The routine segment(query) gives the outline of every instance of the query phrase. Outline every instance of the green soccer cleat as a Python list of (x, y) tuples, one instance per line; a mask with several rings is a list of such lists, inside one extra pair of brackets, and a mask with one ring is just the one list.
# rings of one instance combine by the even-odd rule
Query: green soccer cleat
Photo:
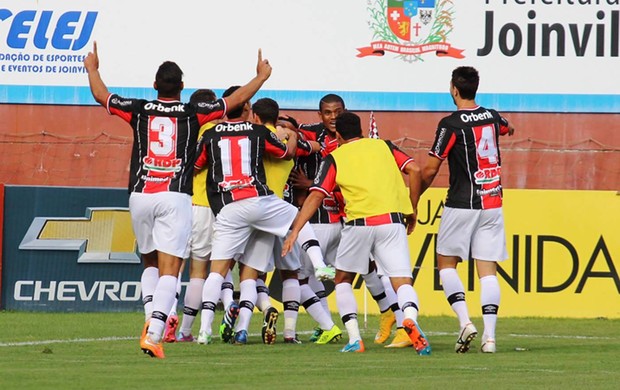
[(338, 326), (334, 325), (333, 326), (329, 331), (323, 331), (320, 337), (316, 342), (316, 344), (322, 345), (327, 344), (331, 342), (336, 342), (340, 340), (342, 336), (342, 332), (340, 328)]

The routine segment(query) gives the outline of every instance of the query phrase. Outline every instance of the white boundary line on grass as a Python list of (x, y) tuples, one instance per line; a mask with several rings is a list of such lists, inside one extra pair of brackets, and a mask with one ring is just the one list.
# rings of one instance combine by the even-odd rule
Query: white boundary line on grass
[[(134, 336), (132, 337), (113, 337), (91, 338), (62, 339), (33, 341), (17, 342), (0, 342), (0, 347), (31, 346), (52, 344), (73, 343), (95, 342), (108, 341), (117, 341), (134, 340), (139, 339)], [(541, 338), (564, 339), (604, 340), (616, 339), (613, 337), (588, 336), (578, 335), (544, 335), (522, 334), (516, 334), (512, 333), (507, 336), (521, 338)], [(457, 335), (457, 332), (425, 332), (430, 336), (452, 336)], [(305, 331), (303, 332), (298, 332), (299, 335), (307, 335), (314, 332)], [(248, 335), (251, 337), (261, 336), (257, 333), (255, 334)]]

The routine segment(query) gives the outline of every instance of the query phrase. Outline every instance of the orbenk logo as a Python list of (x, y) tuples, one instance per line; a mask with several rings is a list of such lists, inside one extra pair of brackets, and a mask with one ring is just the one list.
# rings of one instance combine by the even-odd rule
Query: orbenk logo
[(18, 248), (24, 250), (79, 251), (77, 263), (140, 263), (140, 258), (137, 253), (137, 243), (132, 229), (130, 215), (128, 208), (87, 208), (85, 218), (75, 218), (35, 217)]
[(359, 48), (357, 57), (376, 56), (383, 56), (387, 52), (397, 53), (397, 57), (407, 62), (423, 61), (424, 54), (435, 52), (437, 56), (446, 56), (459, 59), (464, 59), (463, 50), (454, 48), (447, 40), (453, 28), (454, 5), (452, 0), (368, 0), (368, 11), (370, 15), (369, 26), (373, 33), (373, 38), (378, 40), (371, 42), (370, 46)]

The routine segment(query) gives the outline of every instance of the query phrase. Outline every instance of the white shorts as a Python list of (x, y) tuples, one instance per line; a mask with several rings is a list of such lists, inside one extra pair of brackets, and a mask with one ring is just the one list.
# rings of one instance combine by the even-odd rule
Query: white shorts
[[(339, 221), (335, 223), (311, 224), (318, 241), (324, 258), (324, 262), (329, 265), (335, 266), (337, 252), (341, 237), (342, 225)], [(301, 269), (299, 275), (299, 279), (305, 279), (314, 274), (314, 266), (305, 251), (301, 251)]]
[(412, 271), (406, 230), (405, 226), (399, 223), (393, 223), (374, 226), (353, 226), (345, 225), (343, 229), (340, 244), (337, 251), (336, 268), (343, 271), (356, 273), (364, 275), (369, 272), (369, 259), (373, 257), (384, 275), (391, 277), (412, 277)]
[(216, 260), (230, 259), (236, 254), (243, 254), (250, 237), (256, 229), (280, 237), (285, 237), (298, 212), (297, 208), (274, 195), (268, 195), (244, 199), (225, 205), (217, 216), (214, 226), (214, 238), (211, 259)]
[(144, 254), (158, 251), (182, 258), (187, 258), (189, 254), (189, 246), (191, 235), (192, 204), (190, 195), (176, 192), (140, 193), (132, 192), (129, 198), (129, 207), (133, 230), (137, 240), (139, 251)]
[(261, 272), (271, 272), (274, 268), (274, 246), (276, 238), (274, 235), (263, 231), (256, 230), (252, 232), (245, 248), (243, 255), (239, 260), (240, 263), (247, 265)]
[(191, 240), (190, 257), (195, 260), (202, 261), (208, 261), (212, 250), (213, 231), (213, 226), (215, 222), (215, 217), (210, 207), (196, 205), (192, 205), (192, 233)]
[(437, 253), (446, 256), (456, 256), (464, 260), (468, 260), (470, 256), (474, 259), (488, 261), (502, 261), (508, 258), (502, 208), (496, 208), (483, 210), (463, 209), (445, 207), (442, 214), (437, 240)]
[(281, 256), (282, 246), (284, 239), (256, 229), (252, 234), (246, 246), (243, 258), (238, 261), (263, 273), (273, 271), (274, 267), (279, 270), (298, 271), (301, 266), (299, 255), (300, 249), (299, 245), (295, 244), (292, 251), (284, 257)]

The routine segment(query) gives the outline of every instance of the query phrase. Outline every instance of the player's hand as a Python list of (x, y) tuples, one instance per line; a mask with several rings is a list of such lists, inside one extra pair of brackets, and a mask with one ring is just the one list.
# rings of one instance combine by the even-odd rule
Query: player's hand
[(293, 232), (290, 232), (289, 234), (283, 242), (281, 256), (283, 257), (287, 255), (287, 254), (291, 252), (297, 238), (297, 233)]
[(297, 133), (287, 128), (280, 126), (276, 126), (276, 135), (280, 141), (288, 140), (292, 138), (297, 139), (296, 137)]
[(414, 212), (414, 214), (410, 214), (405, 216), (406, 222), (407, 231), (407, 235), (409, 235), (413, 232), (416, 225), (417, 220), (417, 216)]
[(509, 127), (508, 135), (511, 136), (513, 135), (515, 131), (514, 127), (510, 126)]
[(301, 168), (297, 168), (299, 169), (291, 171), (289, 178), (294, 188), (307, 189), (313, 184), (313, 181), (309, 179), (305, 174)]
[(99, 61), (97, 49), (97, 43), (98, 42), (94, 41), (93, 46), (93, 51), (88, 53), (87, 55), (84, 59), (84, 66), (88, 72), (98, 70), (99, 65)]
[(272, 68), (267, 59), (263, 60), (262, 53), (262, 49), (259, 49), (258, 52), (257, 74), (257, 76), (264, 80), (266, 80), (270, 77), (272, 70)]

